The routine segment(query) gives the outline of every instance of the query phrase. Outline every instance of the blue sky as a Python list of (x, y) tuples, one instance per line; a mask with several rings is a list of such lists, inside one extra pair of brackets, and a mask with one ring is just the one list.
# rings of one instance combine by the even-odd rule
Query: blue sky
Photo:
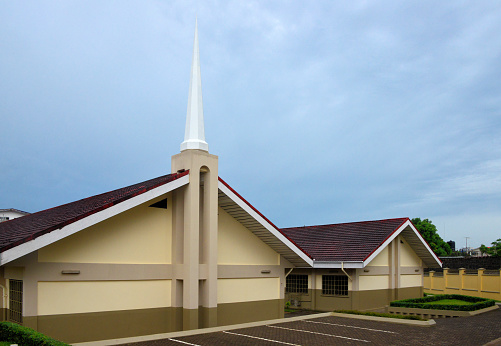
[(1, 1), (0, 6), (0, 118), (2, 126), (0, 137), (0, 208), (14, 208), (34, 212), (170, 173), (170, 156), (178, 153), (184, 132), (195, 19), (198, 15), (206, 139), (211, 153), (219, 156), (219, 175), (279, 227), (358, 221), (408, 216), (432, 219), (444, 240), (455, 240), (457, 245), (480, 246), (501, 237), (501, 7), (498, 1), (377, 1), (311, 1), (305, 2), (271, 1)]

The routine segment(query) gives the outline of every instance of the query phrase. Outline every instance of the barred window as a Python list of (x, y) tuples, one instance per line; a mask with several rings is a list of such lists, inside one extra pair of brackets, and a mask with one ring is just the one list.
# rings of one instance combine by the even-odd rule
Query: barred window
[(9, 321), (22, 324), (23, 320), (22, 315), (23, 287), (23, 281), (10, 279), (9, 282)]
[(333, 295), (348, 296), (348, 276), (330, 275), (322, 275), (322, 294), (327, 295)]
[(286, 293), (308, 293), (308, 275), (289, 274), (286, 278)]

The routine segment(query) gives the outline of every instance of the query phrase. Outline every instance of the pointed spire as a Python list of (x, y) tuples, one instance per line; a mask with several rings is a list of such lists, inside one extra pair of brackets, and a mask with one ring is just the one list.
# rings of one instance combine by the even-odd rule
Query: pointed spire
[(199, 51), (198, 36), (197, 19), (196, 21), (193, 54), (191, 70), (189, 94), (186, 123), (185, 136), (184, 140), (181, 144), (181, 151), (189, 149), (198, 149), (208, 152), (208, 145), (205, 139), (204, 129), (203, 108), (201, 81), (200, 64)]

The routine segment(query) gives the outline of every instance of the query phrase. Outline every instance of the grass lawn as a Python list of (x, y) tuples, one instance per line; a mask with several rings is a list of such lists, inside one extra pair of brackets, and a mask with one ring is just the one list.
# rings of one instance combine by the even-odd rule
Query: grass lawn
[(462, 300), (452, 299), (442, 299), (442, 300), (427, 302), (423, 304), (432, 305), (470, 305), (474, 304), (474, 303)]
[(12, 343), (13, 345), (13, 343), (5, 341), (0, 341), (0, 346), (10, 346)]
[(404, 300), (390, 302), (390, 306), (395, 307), (441, 310), (464, 311), (473, 311), (483, 309), (495, 305), (495, 301), (490, 299), (477, 297), (452, 294), (442, 294), (438, 295), (428, 296), (421, 298), (404, 299)]

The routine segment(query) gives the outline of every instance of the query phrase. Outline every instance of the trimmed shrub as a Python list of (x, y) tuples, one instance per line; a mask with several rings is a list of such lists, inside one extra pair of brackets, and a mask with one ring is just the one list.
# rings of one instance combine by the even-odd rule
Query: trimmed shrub
[(25, 346), (68, 346), (68, 344), (58, 341), (47, 336), (34, 330), (14, 323), (8, 322), (0, 322), (0, 340)]
[[(431, 309), (441, 310), (464, 311), (473, 311), (489, 307), (495, 305), (495, 300), (477, 297), (452, 294), (445, 294), (443, 295), (436, 295), (419, 298), (408, 299), (390, 302), (390, 306), (410, 308)], [(427, 303), (444, 299), (453, 299), (465, 301), (473, 303), (468, 305), (435, 304), (432, 305)]]

